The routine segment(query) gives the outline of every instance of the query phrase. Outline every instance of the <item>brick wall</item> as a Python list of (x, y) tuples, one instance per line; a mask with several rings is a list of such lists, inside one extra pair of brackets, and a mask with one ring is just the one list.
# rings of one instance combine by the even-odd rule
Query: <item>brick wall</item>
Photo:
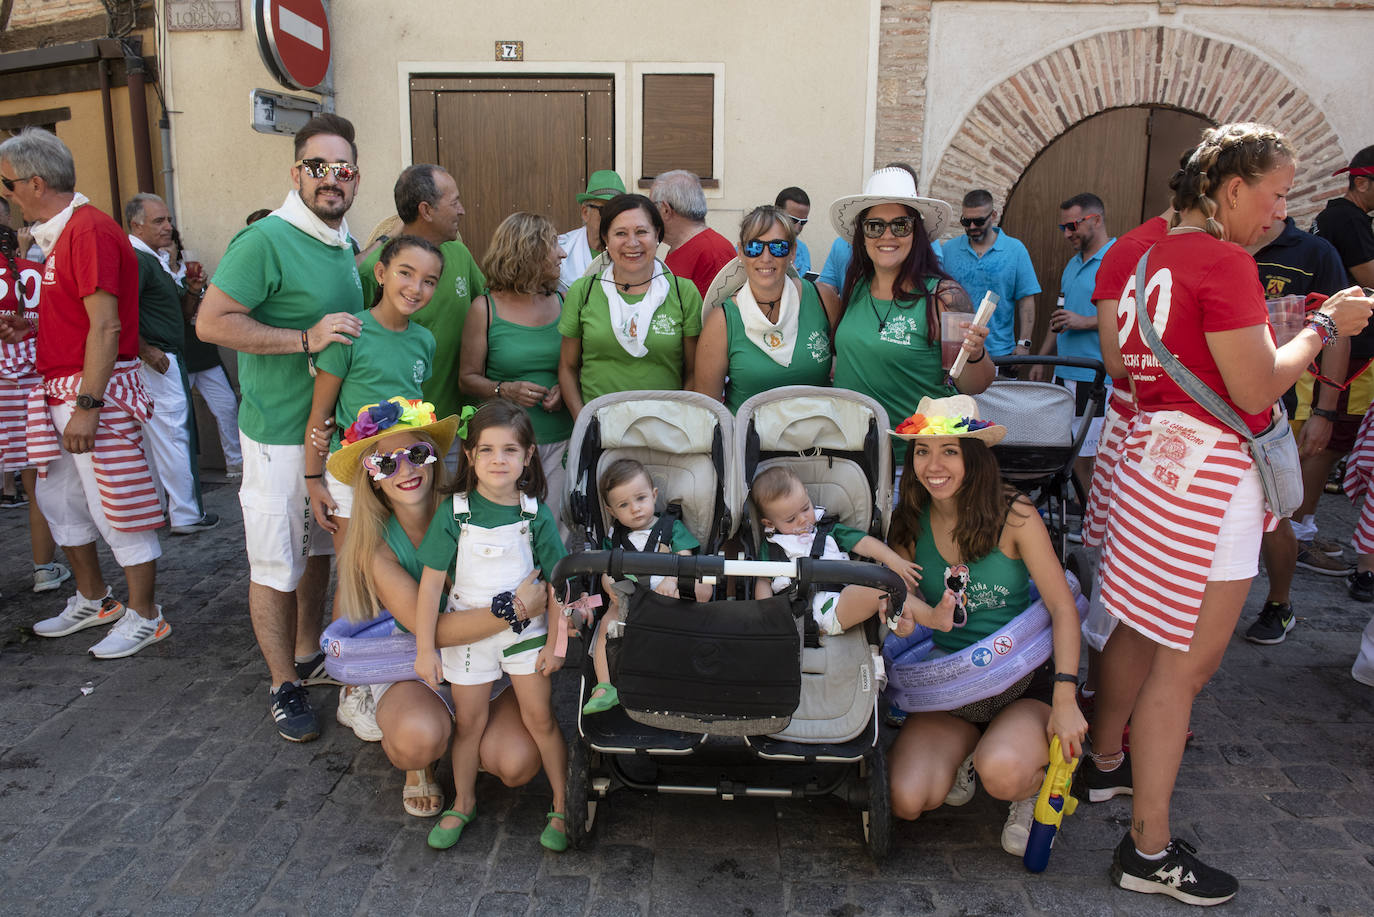
[(931, 0), (883, 0), (880, 11), (879, 66), (877, 81), (877, 109), (874, 163), (875, 168), (893, 161), (904, 161), (919, 169), (925, 115)]
[[(957, 202), (968, 187), (985, 187), (1003, 201), (1032, 159), (1057, 136), (1082, 119), (1111, 108), (1161, 103), (1195, 112), (1217, 122), (1253, 120), (1280, 126), (1295, 144), (1302, 158), (1288, 207), (1301, 226), (1320, 209), (1331, 188), (1330, 173), (1346, 164), (1334, 131), (1309, 97), (1280, 71), (1237, 46), (1178, 29), (1153, 27), (1098, 34), (1048, 54), (992, 89), (975, 104), (940, 160), (933, 175), (923, 179), (923, 190), (935, 197)], [(880, 83), (878, 102), (879, 146), (883, 148), (883, 123), (893, 117), (886, 112)], [(928, 4), (892, 4), (896, 6), (925, 6), (928, 19)]]

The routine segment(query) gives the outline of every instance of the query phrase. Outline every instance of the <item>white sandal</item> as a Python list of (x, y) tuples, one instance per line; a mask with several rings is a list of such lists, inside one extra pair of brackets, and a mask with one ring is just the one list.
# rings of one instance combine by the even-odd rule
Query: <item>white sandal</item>
[[(438, 815), (443, 803), (444, 798), (442, 788), (430, 778), (429, 768), (418, 771), (422, 776), (418, 784), (412, 785), (408, 783), (403, 786), (403, 807), (408, 814), (417, 817), (433, 817)], [(412, 802), (413, 799), (437, 798), (438, 802), (433, 811), (427, 811)]]

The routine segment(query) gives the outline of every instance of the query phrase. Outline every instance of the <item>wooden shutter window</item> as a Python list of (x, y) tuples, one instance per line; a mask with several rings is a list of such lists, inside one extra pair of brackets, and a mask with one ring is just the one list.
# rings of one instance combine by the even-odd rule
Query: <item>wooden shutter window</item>
[(714, 74), (644, 74), (642, 90), (642, 165), (641, 188), (659, 173), (675, 169), (684, 169), (694, 173), (708, 186), (714, 185), (713, 162)]

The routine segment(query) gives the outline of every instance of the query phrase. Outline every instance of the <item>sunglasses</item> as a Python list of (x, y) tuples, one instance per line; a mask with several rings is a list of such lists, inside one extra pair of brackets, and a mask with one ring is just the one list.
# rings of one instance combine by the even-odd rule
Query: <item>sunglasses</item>
[(809, 221), (809, 218), (800, 218), (784, 212), (784, 214), (794, 225), (798, 231), (805, 227)]
[(960, 217), (959, 222), (964, 228), (975, 227), (983, 227), (992, 214), (979, 217)]
[(742, 250), (745, 257), (756, 258), (761, 255), (766, 247), (770, 254), (776, 258), (786, 257), (792, 251), (792, 246), (790, 242), (784, 239), (767, 241), (759, 239), (754, 239), (745, 243)]
[(339, 182), (351, 182), (357, 177), (359, 170), (356, 165), (345, 162), (337, 162), (329, 163), (321, 159), (297, 160), (294, 165), (303, 169), (306, 175), (314, 179), (324, 179), (330, 170)]
[(429, 443), (423, 441), (390, 453), (374, 453), (364, 458), (362, 462), (363, 466), (371, 475), (374, 481), (380, 481), (394, 476), (400, 470), (400, 463), (403, 458), (410, 466), (418, 469), (433, 463), (437, 460), (435, 448)]
[(6, 191), (11, 192), (15, 191), (15, 185), (19, 182), (26, 181), (34, 176), (30, 176), (27, 178), (15, 178), (13, 179), (0, 176), (0, 184), (2, 184)]
[(1096, 214), (1089, 214), (1077, 220), (1071, 221), (1064, 223), (1058, 224), (1058, 229), (1061, 233), (1066, 231), (1073, 232), (1077, 230), (1080, 225), (1095, 216), (1099, 216)]
[(875, 218), (865, 219), (861, 225), (865, 237), (875, 240), (881, 238), (889, 228), (895, 238), (905, 238), (913, 233), (916, 219), (908, 215), (887, 221)]

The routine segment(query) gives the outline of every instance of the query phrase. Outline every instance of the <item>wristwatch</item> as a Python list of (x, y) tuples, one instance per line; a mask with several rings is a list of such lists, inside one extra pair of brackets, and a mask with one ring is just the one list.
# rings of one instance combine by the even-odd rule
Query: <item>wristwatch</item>
[(1028, 349), (1030, 348), (1032, 343), (1030, 339), (1021, 339), (1016, 342), (1016, 346), (1021, 347)]
[(1338, 412), (1334, 410), (1321, 408), (1313, 406), (1310, 411), (1311, 415), (1315, 417), (1319, 417), (1330, 421), (1334, 421), (1339, 418)]
[(79, 394), (76, 400), (77, 407), (81, 409), (96, 409), (104, 406), (105, 402), (102, 399), (96, 398), (88, 394)]

